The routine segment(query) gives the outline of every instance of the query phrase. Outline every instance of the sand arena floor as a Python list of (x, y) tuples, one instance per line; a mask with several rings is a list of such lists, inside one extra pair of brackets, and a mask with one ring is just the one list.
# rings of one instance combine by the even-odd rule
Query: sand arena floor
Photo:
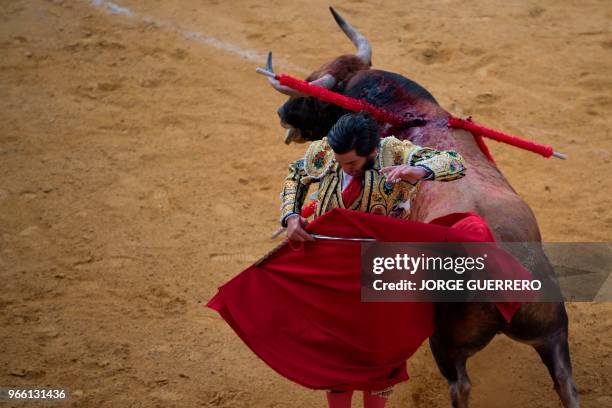
[[(289, 161), (301, 156), (305, 146), (285, 146), (275, 109), (285, 100), (254, 72), (270, 48), (276, 53), (277, 69), (301, 77), (338, 54), (351, 52), (353, 46), (336, 27), (324, 2), (192, 1), (76, 1), (4, 1), (0, 14), (0, 174), (0, 268), (1, 278), (0, 385), (43, 385), (68, 387), (74, 394), (67, 407), (324, 407), (324, 395), (284, 380), (258, 359), (214, 312), (203, 307), (217, 287), (273, 247), (268, 235), (277, 227), (279, 187)], [(445, 1), (430, 3), (395, 1), (333, 4), (373, 43), (375, 67), (401, 73), (426, 86), (447, 109), (457, 115), (472, 115), (480, 123), (547, 143), (570, 156), (564, 163), (489, 142), (501, 170), (535, 211), (545, 241), (610, 241), (612, 228), (611, 192), (612, 5), (609, 1), (473, 2)], [(531, 348), (500, 337), (469, 362), (474, 407), (559, 407), (546, 369)], [(584, 407), (612, 406), (611, 303), (568, 304), (575, 378)], [(388, 407), (448, 407), (447, 388), (425, 344), (408, 364), (412, 379), (398, 386)]]

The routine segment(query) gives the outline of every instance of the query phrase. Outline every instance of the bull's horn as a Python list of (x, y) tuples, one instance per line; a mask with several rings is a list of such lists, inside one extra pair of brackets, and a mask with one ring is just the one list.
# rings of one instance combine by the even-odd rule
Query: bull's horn
[(371, 66), (372, 49), (370, 44), (366, 37), (364, 36), (356, 30), (337, 13), (333, 8), (334, 7), (329, 7), (332, 14), (336, 22), (357, 48), (357, 57), (367, 64)]
[(267, 70), (273, 73), (274, 73), (272, 63), (272, 53), (270, 50), (267, 57), (266, 68)]
[(328, 89), (333, 89), (333, 88), (337, 82), (334, 76), (330, 74), (325, 74), (325, 75), (318, 79), (314, 80), (310, 82), (311, 85), (315, 85)]
[[(282, 93), (289, 96), (303, 96), (301, 93), (289, 87), (280, 84), (278, 80), (270, 76), (267, 76), (269, 82), (273, 88)], [(266, 66), (266, 70), (272, 73), (274, 72), (272, 66), (272, 54), (270, 51), (268, 54)]]

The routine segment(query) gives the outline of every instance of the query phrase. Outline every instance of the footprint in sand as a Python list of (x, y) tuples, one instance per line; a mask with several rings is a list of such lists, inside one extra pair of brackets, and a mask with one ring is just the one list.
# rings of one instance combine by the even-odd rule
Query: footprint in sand
[(499, 96), (492, 93), (483, 93), (476, 96), (476, 101), (477, 105), (488, 105), (497, 102), (500, 98)]
[(607, 89), (612, 89), (612, 79), (609, 78), (609, 76), (599, 76), (588, 74), (582, 76), (582, 78), (575, 83), (584, 90), (589, 91), (595, 92)]
[(452, 51), (450, 50), (434, 46), (432, 47), (428, 47), (421, 51), (419, 56), (419, 60), (428, 65), (445, 63), (451, 60), (452, 55)]

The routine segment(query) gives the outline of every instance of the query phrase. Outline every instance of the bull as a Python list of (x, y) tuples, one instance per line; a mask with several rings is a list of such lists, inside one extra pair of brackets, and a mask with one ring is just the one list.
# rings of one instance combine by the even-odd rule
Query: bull
[[(398, 74), (371, 68), (372, 49), (368, 40), (330, 6), (330, 11), (339, 26), (357, 48), (356, 54), (340, 56), (325, 64), (308, 76), (307, 81), (350, 97), (363, 99), (371, 104), (404, 116), (407, 120), (403, 126), (382, 125), (382, 136), (392, 134), (401, 139), (407, 139), (416, 144), (446, 150), (451, 149), (461, 152), (469, 170), (463, 179), (451, 183), (424, 183), (412, 203), (411, 219), (426, 222), (449, 213), (472, 211), (485, 218), (497, 242), (541, 242), (541, 234), (533, 212), (523, 199), (519, 196), (493, 162), (486, 157), (471, 134), (464, 130), (449, 128), (446, 123), (450, 115), (423, 86)], [(499, 333), (532, 346), (548, 369), (557, 392), (564, 407), (578, 407), (579, 403), (573, 378), (568, 340), (568, 319), (564, 302), (524, 303), (509, 323), (505, 321), (493, 303), (436, 303), (434, 314), (436, 330), (428, 341), (439, 370), (448, 382), (452, 407), (467, 407), (471, 386), (466, 367), (467, 359), (482, 349)], [(337, 119), (347, 111), (339, 107), (302, 94), (282, 85), (273, 78), (268, 78), (272, 87), (290, 98), (278, 109), (281, 125), (287, 129), (285, 143), (318, 140), (325, 136)], [(547, 279), (554, 275), (553, 269), (540, 245), (530, 245), (529, 254), (522, 254), (521, 259), (536, 278)], [(267, 69), (272, 72), (272, 61), (269, 53)]]

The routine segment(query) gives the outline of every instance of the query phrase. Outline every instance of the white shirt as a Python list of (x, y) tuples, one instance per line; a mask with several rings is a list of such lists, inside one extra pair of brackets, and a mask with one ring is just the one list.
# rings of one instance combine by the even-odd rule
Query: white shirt
[(342, 192), (346, 188), (352, 179), (353, 177), (347, 173), (343, 170), (342, 185)]

